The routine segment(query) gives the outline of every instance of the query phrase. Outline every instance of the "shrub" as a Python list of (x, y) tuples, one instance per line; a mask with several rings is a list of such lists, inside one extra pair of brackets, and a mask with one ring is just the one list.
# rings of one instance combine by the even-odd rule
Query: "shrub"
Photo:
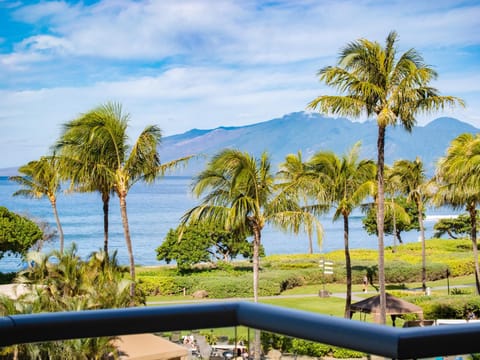
[(332, 356), (335, 358), (344, 359), (361, 358), (366, 356), (366, 354), (364, 353), (348, 349), (336, 347), (332, 347)]
[(292, 347), (290, 352), (300, 355), (310, 356), (321, 357), (325, 356), (329, 354), (331, 350), (331, 346), (301, 339), (292, 339)]
[(434, 298), (428, 297), (419, 298), (414, 301), (423, 308), (424, 314), (424, 318), (429, 319), (444, 319), (448, 318), (453, 319), (466, 319), (469, 313), (474, 313), (477, 317), (480, 316), (480, 299), (478, 296), (464, 295), (458, 295), (451, 297), (438, 297)]
[(159, 276), (143, 276), (139, 277), (139, 281), (138, 285), (142, 290), (145, 294), (154, 295), (172, 295), (181, 291), (182, 289), (179, 285), (175, 283), (175, 279), (171, 277)]
[(450, 293), (452, 295), (467, 295), (471, 294), (471, 293), (470, 289), (467, 289), (453, 288)]
[(473, 258), (465, 259), (458, 259), (452, 258), (454, 259), (446, 259), (445, 262), (446, 268), (447, 266), (450, 272), (450, 275), (454, 277), (467, 275), (472, 274), (474, 271), (474, 262)]
[(267, 332), (261, 332), (261, 339), (262, 347), (266, 353), (271, 349), (275, 349), (280, 351), (283, 353), (290, 353), (312, 357), (319, 357), (332, 356), (336, 358), (360, 358), (366, 355), (363, 353), (346, 349), (315, 342)]
[(292, 338), (287, 336), (277, 334), (263, 331), (261, 333), (261, 340), (262, 348), (265, 353), (272, 349), (280, 350), (282, 353), (287, 352), (291, 352), (292, 346)]
[(209, 297), (216, 298), (247, 297), (251, 297), (253, 292), (252, 287), (252, 281), (250, 277), (238, 277), (233, 281), (227, 281), (223, 278), (211, 277), (213, 278), (208, 278), (196, 279), (199, 280), (195, 284), (189, 291), (204, 290), (208, 292)]
[[(397, 261), (387, 264), (385, 267), (385, 278), (388, 283), (401, 283), (417, 281), (422, 281), (421, 264), (411, 264), (404, 262)], [(444, 278), (446, 277), (446, 266), (442, 264), (427, 264), (427, 280), (432, 281)]]

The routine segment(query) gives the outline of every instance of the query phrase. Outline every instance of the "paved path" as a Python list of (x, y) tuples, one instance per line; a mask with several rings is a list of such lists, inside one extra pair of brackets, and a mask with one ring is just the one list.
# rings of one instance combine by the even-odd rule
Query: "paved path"
[[(150, 301), (146, 303), (149, 305), (154, 305), (175, 304), (188, 303), (211, 302), (243, 301), (253, 301), (253, 298), (236, 298), (214, 299), (210, 299), (190, 299), (171, 301)], [(293, 295), (280, 295), (258, 297), (261, 299), (294, 298), (317, 297), (320, 295), (317, 294), (297, 294)], [(371, 291), (366, 294), (362, 292), (352, 292), (352, 301), (360, 301), (366, 298), (364, 295), (373, 296), (378, 295), (378, 291)], [(345, 299), (347, 294), (343, 293), (337, 292), (335, 293), (330, 293), (330, 297), (335, 297)], [(458, 285), (450, 286), (450, 289), (459, 288), (474, 287), (474, 284), (466, 284), (464, 285)], [(447, 286), (440, 286), (436, 287), (431, 287), (431, 290), (443, 290), (447, 289)], [(417, 291), (422, 291), (422, 288), (412, 288), (404, 290)]]
[[(251, 301), (254, 299), (250, 297), (251, 298), (237, 298), (215, 299), (193, 299), (160, 301), (150, 301), (146, 303), (149, 305), (179, 304), (184, 303), (215, 302), (238, 301)], [(5, 295), (14, 299), (28, 291), (27, 287), (22, 284), (6, 284), (4, 285), (0, 285), (0, 295)], [(261, 299), (293, 298), (318, 297), (320, 296), (317, 294), (296, 294), (294, 295), (280, 295), (259, 297)], [(359, 301), (364, 299), (364, 296), (357, 296), (361, 294), (365, 294), (361, 292), (352, 292), (352, 301)], [(337, 292), (335, 293), (330, 293), (330, 297), (335, 297), (345, 299), (347, 294), (343, 293)], [(473, 287), (473, 284), (467, 284), (465, 285), (460, 285), (450, 286), (450, 288), (458, 288)], [(432, 290), (442, 290), (447, 289), (447, 286), (441, 286), (437, 287), (433, 287)], [(374, 295), (378, 294), (375, 290), (366, 294), (374, 296)], [(411, 291), (422, 291), (422, 288), (412, 288)]]
[[(149, 305), (153, 305), (176, 304), (189, 303), (212, 302), (217, 302), (240, 301), (253, 301), (253, 298), (234, 298), (214, 299), (210, 299), (207, 298), (203, 299), (193, 299), (177, 300), (173, 301), (169, 300), (165, 301), (150, 301), (146, 303)], [(260, 299), (267, 299), (290, 298), (320, 297), (318, 294), (295, 294), (293, 295), (282, 295), (264, 296), (258, 298)], [(346, 298), (346, 293), (330, 293), (330, 297), (336, 297), (344, 299)], [(352, 293), (352, 300), (357, 301), (363, 300), (365, 298), (354, 295), (359, 293)]]

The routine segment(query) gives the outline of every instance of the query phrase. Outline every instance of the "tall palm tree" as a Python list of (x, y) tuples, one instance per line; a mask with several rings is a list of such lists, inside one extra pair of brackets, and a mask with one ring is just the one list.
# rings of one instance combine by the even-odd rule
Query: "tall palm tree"
[(438, 205), (449, 205), (456, 209), (464, 207), (470, 216), (472, 249), (474, 257), (475, 269), (476, 288), (477, 294), (480, 294), (480, 271), (478, 257), (477, 230), (477, 225), (476, 218), (477, 212), (476, 208), (480, 202), (480, 134), (472, 134), (466, 133), (459, 136), (452, 141), (444, 157), (440, 159), (435, 177), (438, 184), (437, 192), (434, 196), (434, 202)]
[(427, 182), (423, 162), (417, 157), (414, 161), (406, 160), (399, 160), (395, 162), (392, 169), (392, 173), (398, 176), (401, 180), (398, 185), (400, 190), (407, 196), (407, 200), (413, 201), (417, 207), (418, 215), (418, 221), (420, 229), (420, 239), (422, 246), (422, 288), (425, 293), (426, 289), (426, 254), (425, 233), (423, 215), (424, 207), (428, 201)]
[(58, 213), (57, 204), (57, 199), (56, 195), (61, 186), (61, 180), (59, 174), (59, 164), (58, 157), (54, 156), (44, 156), (38, 160), (32, 161), (25, 165), (20, 167), (19, 171), (24, 176), (13, 176), (8, 179), (16, 182), (23, 187), (12, 194), (15, 196), (22, 196), (39, 199), (45, 196), (49, 199), (55, 219), (60, 242), (59, 249), (60, 253), (63, 253), (64, 247), (64, 235), (63, 230)]
[(345, 116), (359, 117), (363, 114), (376, 117), (378, 127), (377, 146), (377, 171), (378, 193), (377, 197), (378, 257), (378, 270), (380, 294), (380, 323), (385, 324), (386, 318), (386, 307), (384, 261), (384, 215), (385, 211), (384, 196), (384, 156), (386, 127), (400, 123), (407, 131), (411, 131), (416, 121), (415, 116), (419, 113), (442, 109), (448, 105), (463, 104), (462, 100), (451, 96), (440, 96), (437, 90), (428, 84), (438, 75), (431, 67), (425, 64), (422, 57), (415, 49), (410, 49), (398, 57), (396, 52), (397, 33), (393, 31), (388, 34), (384, 48), (377, 42), (361, 39), (347, 44), (341, 51), (337, 65), (325, 67), (319, 70), (318, 74), (321, 81), (339, 91), (340, 95), (322, 95), (310, 102), (308, 108), (318, 109), (323, 113)]
[[(129, 146), (126, 130), (128, 125), (129, 115), (124, 113), (120, 104), (114, 103), (107, 103), (96, 108), (76, 119), (64, 125), (64, 130), (59, 143), (59, 147), (64, 150), (67, 156), (78, 162), (70, 161), (66, 163), (72, 165), (70, 169), (74, 181), (84, 182), (85, 188), (101, 190), (102, 195), (107, 195), (112, 189), (119, 198), (123, 229), (129, 258), (130, 274), (132, 282), (130, 296), (134, 297), (135, 264), (128, 219), (126, 198), (131, 187), (138, 181), (152, 182), (162, 170), (157, 149), (161, 139), (161, 131), (156, 125), (147, 126), (141, 133), (133, 146)], [(102, 196), (105, 203), (108, 199)], [(75, 166), (83, 162), (83, 166)]]
[[(309, 160), (308, 165), (317, 175), (317, 179), (320, 188), (328, 190), (327, 205), (335, 209), (333, 221), (343, 218), (344, 230), (344, 246), (346, 273), (346, 279), (347, 287), (344, 317), (349, 319), (352, 291), (352, 282), (351, 261), (349, 247), (349, 217), (354, 209), (360, 205), (369, 196), (373, 195), (375, 188), (375, 177), (376, 167), (373, 160), (359, 160), (359, 151), (360, 145), (358, 142), (348, 153), (339, 158), (332, 152), (324, 151), (318, 152)], [(322, 200), (324, 191), (322, 193), (320, 201)]]
[[(277, 191), (271, 169), (270, 160), (265, 152), (258, 159), (247, 153), (231, 149), (225, 149), (213, 157), (202, 172), (194, 179), (193, 191), (196, 196), (205, 195), (200, 205), (196, 206), (185, 214), (182, 219), (183, 224), (202, 222), (221, 224), (228, 230), (234, 229), (248, 235), (253, 235), (253, 283), (254, 301), (258, 303), (259, 267), (259, 254), (262, 231), (266, 223), (270, 223), (283, 229), (298, 232), (303, 221), (307, 218), (314, 224), (317, 231), (317, 236), (321, 237), (319, 221), (314, 216), (300, 208), (291, 198)], [(255, 359), (260, 359), (260, 333), (255, 331)]]

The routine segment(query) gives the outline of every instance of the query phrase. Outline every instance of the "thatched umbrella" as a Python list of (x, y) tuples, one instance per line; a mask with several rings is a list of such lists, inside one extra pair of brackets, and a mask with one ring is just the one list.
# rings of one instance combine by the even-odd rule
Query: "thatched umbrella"
[[(423, 320), (423, 309), (416, 305), (396, 297), (387, 293), (386, 296), (386, 315), (391, 315), (393, 324), (395, 327), (395, 318), (398, 316), (413, 313), (418, 315)], [(350, 305), (350, 312), (352, 317), (354, 312), (366, 313), (370, 313), (374, 315), (375, 323), (378, 319), (380, 314), (380, 294), (355, 303)]]

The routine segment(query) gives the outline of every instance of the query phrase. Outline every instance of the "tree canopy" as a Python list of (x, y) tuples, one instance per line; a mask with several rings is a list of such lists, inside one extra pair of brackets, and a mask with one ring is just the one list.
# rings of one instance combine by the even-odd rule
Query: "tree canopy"
[[(470, 237), (472, 228), (469, 214), (462, 214), (454, 218), (447, 218), (441, 219), (434, 225), (433, 229), (435, 230), (434, 237), (439, 238), (446, 234), (452, 239), (456, 239), (460, 237)], [(477, 213), (477, 228), (480, 222), (480, 217)]]
[[(168, 263), (175, 261), (179, 270), (188, 270), (193, 265), (203, 262), (209, 262), (213, 260), (219, 260), (228, 261), (242, 254), (245, 258), (252, 258), (253, 254), (252, 246), (247, 240), (245, 236), (235, 231), (228, 231), (219, 225), (209, 224), (191, 224), (184, 229), (181, 226), (176, 229), (170, 229), (163, 243), (156, 250), (158, 260), (163, 260)], [(181, 233), (181, 239), (178, 238)], [(261, 252), (263, 253), (263, 247)]]
[[(408, 201), (404, 196), (399, 196), (395, 198), (395, 203), (396, 207), (401, 207), (405, 210), (405, 214), (409, 217), (406, 218), (402, 216), (396, 216), (394, 221), (393, 211), (390, 209), (386, 210), (384, 225), (384, 230), (385, 234), (392, 235), (396, 232), (397, 238), (402, 243), (401, 234), (402, 232), (414, 230), (419, 230), (418, 213), (416, 206), (412, 201)], [(362, 219), (363, 227), (369, 235), (377, 235), (377, 219), (375, 207), (371, 206), (368, 209), (364, 218)]]
[(31, 247), (39, 241), (43, 239), (43, 232), (35, 222), (25, 217), (12, 212), (4, 207), (0, 207), (0, 259), (7, 253), (20, 255), (24, 256)]

